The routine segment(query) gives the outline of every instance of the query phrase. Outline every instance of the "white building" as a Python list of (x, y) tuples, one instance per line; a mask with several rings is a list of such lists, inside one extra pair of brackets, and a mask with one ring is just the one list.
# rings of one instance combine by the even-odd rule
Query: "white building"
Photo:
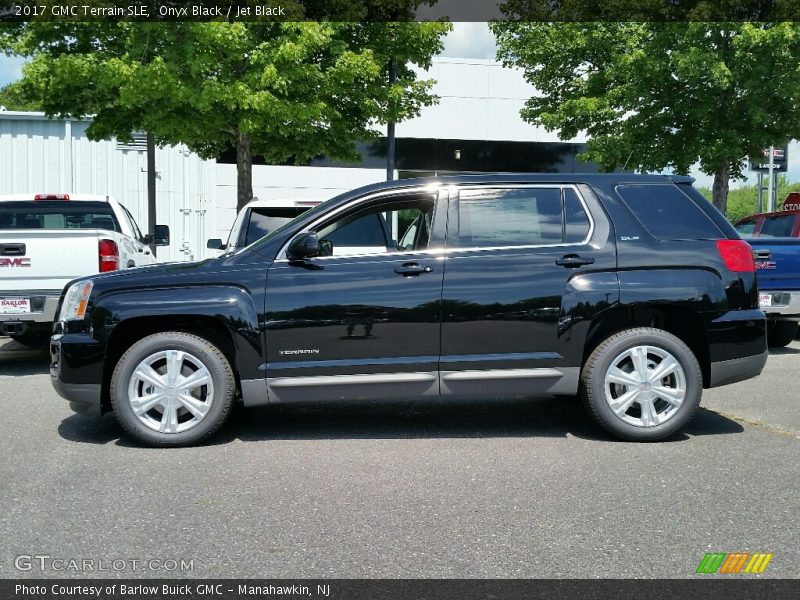
[[(399, 177), (459, 171), (582, 171), (588, 166), (576, 163), (574, 156), (584, 139), (561, 143), (556, 135), (522, 122), (518, 113), (525, 100), (535, 93), (518, 70), (506, 69), (492, 60), (439, 58), (426, 76), (438, 81), (433, 91), (442, 99), (438, 105), (425, 109), (419, 117), (397, 125), (397, 169)], [(86, 136), (87, 120), (49, 120), (40, 113), (24, 113), (0, 111), (0, 194), (36, 192), (64, 192), (114, 195), (132, 212), (142, 230), (147, 230), (147, 180), (144, 135), (127, 145), (113, 141), (91, 142)], [(172, 245), (159, 250), (159, 260), (189, 260), (206, 257), (205, 241), (210, 237), (226, 238), (236, 212), (236, 168), (222, 156), (218, 161), (203, 160), (181, 146), (157, 149), (157, 222), (171, 227)], [(385, 179), (384, 141), (362, 146), (364, 158), (358, 165), (345, 165), (323, 158), (309, 162), (309, 166), (253, 166), (254, 195), (260, 199), (277, 198), (327, 199), (343, 191)]]

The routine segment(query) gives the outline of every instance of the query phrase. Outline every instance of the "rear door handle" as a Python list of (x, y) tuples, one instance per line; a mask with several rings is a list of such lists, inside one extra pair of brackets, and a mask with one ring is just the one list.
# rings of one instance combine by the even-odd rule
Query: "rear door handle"
[(412, 263), (406, 263), (394, 269), (395, 273), (405, 276), (417, 276), (424, 273), (430, 273), (433, 269), (429, 266), (411, 262)]
[(568, 268), (577, 268), (584, 265), (592, 264), (595, 262), (594, 258), (584, 258), (576, 254), (568, 254), (556, 260), (554, 264)]

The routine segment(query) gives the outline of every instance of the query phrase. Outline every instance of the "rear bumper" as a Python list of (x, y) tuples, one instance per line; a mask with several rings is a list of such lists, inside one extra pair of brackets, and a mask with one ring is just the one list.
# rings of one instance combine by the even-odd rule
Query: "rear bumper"
[(31, 312), (27, 313), (5, 313), (0, 310), (0, 334), (7, 328), (11, 334), (17, 334), (19, 326), (13, 324), (49, 324), (54, 322), (57, 308), (62, 290), (30, 290), (28, 291), (0, 291), (0, 298), (22, 298), (30, 300)]
[(708, 340), (710, 369), (707, 387), (716, 387), (756, 377), (763, 369), (768, 356), (767, 339), (767, 320), (765, 315), (759, 308), (750, 310), (735, 310), (729, 311), (706, 323), (706, 331)]
[(716, 387), (738, 382), (758, 376), (762, 371), (766, 363), (769, 353), (765, 351), (763, 354), (755, 355), (724, 361), (712, 362), (710, 369), (710, 382), (709, 387)]
[(761, 290), (759, 294), (770, 294), (772, 305), (762, 307), (762, 309), (768, 317), (776, 318), (777, 317), (800, 321), (800, 291)]

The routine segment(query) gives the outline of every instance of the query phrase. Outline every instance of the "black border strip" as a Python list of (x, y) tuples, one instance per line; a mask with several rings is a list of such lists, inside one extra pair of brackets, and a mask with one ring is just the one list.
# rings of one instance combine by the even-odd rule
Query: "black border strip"
[(358, 22), (418, 21), (443, 20), (466, 22), (481, 22), (496, 20), (588, 22), (653, 21), (673, 22), (800, 21), (800, 0), (472, 0), (358, 0), (53, 0), (0, 0), (0, 21), (18, 22), (47, 21), (63, 22), (176, 21), (316, 21), (324, 20)]
[(294, 580), (210, 579), (187, 580), (73, 579), (0, 580), (0, 596), (5, 600), (87, 600), (91, 598), (106, 600), (170, 600), (180, 598), (208, 598), (218, 600), (248, 599), (253, 600), (280, 598), (284, 600), (427, 600), (551, 599), (568, 600), (585, 598), (615, 600), (669, 600), (688, 598), (739, 600), (795, 598), (798, 581), (785, 579), (754, 579), (752, 575), (712, 576), (689, 579), (659, 580), (485, 580), (352, 580), (301, 579)]

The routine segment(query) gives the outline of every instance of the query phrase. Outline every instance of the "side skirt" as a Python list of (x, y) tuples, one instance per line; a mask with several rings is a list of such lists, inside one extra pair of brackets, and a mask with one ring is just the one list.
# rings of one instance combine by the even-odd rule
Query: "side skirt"
[(270, 403), (291, 403), (348, 400), (388, 400), (418, 397), (457, 396), (528, 396), (573, 395), (577, 394), (580, 369), (576, 367), (559, 368), (466, 370), (433, 372), (364, 374), (352, 375), (277, 377), (264, 380), (243, 380), (241, 384), (244, 406), (255, 406)]

